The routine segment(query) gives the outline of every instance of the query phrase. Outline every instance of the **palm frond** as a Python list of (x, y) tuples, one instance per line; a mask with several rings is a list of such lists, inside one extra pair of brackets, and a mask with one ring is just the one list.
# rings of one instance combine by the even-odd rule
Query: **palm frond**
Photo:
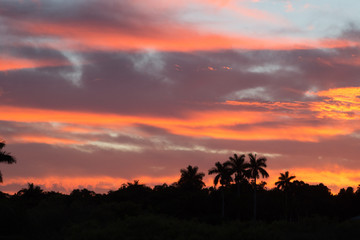
[(220, 175), (216, 175), (214, 179), (214, 185), (216, 186), (217, 185), (219, 181)]
[(5, 162), (9, 164), (16, 163), (16, 159), (8, 153), (4, 151), (0, 151), (0, 162)]
[(268, 178), (269, 176), (268, 172), (264, 169), (263, 168), (259, 168), (259, 172), (261, 173), (262, 177)]
[(265, 167), (267, 167), (266, 163), (267, 159), (264, 157), (260, 158), (257, 159), (258, 166)]
[(209, 170), (208, 173), (209, 175), (213, 174), (218, 173), (218, 169), (217, 168), (213, 168)]
[(256, 154), (254, 155), (251, 153), (249, 153), (248, 156), (249, 156), (250, 162), (257, 160), (256, 159)]
[(290, 181), (296, 178), (296, 176), (292, 176), (287, 179)]

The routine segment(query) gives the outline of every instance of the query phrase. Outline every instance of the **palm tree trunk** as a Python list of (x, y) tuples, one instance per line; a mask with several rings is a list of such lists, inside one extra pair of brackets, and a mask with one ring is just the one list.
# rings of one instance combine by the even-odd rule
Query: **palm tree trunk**
[(225, 206), (224, 195), (224, 191), (225, 190), (221, 189), (222, 203), (222, 208), (221, 217), (224, 218), (225, 214)]
[(257, 207), (256, 191), (256, 178), (254, 178), (254, 213), (253, 220), (256, 221)]
[(237, 197), (240, 197), (240, 182), (237, 182)]
[(286, 221), (290, 220), (288, 218), (288, 195), (286, 190), (284, 191), (285, 193), (285, 215)]

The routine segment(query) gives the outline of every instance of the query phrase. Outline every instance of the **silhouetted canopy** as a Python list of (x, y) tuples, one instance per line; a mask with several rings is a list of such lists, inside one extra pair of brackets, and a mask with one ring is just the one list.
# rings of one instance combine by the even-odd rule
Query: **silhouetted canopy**
[(279, 177), (277, 182), (275, 182), (276, 187), (283, 190), (287, 190), (289, 187), (291, 183), (291, 180), (295, 179), (296, 176), (289, 176), (289, 172), (287, 171), (284, 173), (280, 173), (280, 177)]
[(254, 156), (252, 153), (248, 154), (250, 161), (250, 162), (247, 166), (249, 170), (250, 177), (254, 179), (256, 181), (260, 176), (260, 175), (265, 178), (269, 177), (269, 175), (265, 169), (263, 169), (267, 167), (266, 163), (267, 159), (264, 157), (257, 158), (257, 157), (256, 153)]
[(40, 186), (36, 185), (35, 185), (32, 183), (28, 183), (28, 188), (24, 188), (17, 192), (18, 197), (19, 196), (30, 197), (38, 197), (42, 195), (44, 191), (43, 190)]
[(231, 173), (234, 174), (235, 172), (235, 177), (234, 179), (236, 183), (238, 183), (245, 178), (249, 176), (249, 172), (247, 169), (248, 165), (249, 164), (245, 163), (245, 154), (242, 154), (238, 156), (237, 154), (234, 154), (234, 156), (230, 156), (228, 161), (225, 162), (225, 165), (230, 167), (231, 169)]
[(221, 162), (216, 162), (214, 167), (213, 168), (209, 170), (208, 174), (210, 175), (213, 174), (217, 174), (214, 179), (214, 185), (216, 186), (219, 181), (222, 186), (228, 186), (233, 180), (231, 176), (232, 173), (230, 168), (225, 164), (219, 163)]
[(181, 176), (178, 182), (178, 186), (181, 188), (191, 190), (198, 190), (202, 189), (205, 185), (204, 181), (203, 183), (203, 178), (205, 175), (204, 173), (198, 172), (198, 167), (189, 165), (186, 169), (182, 169), (180, 170), (181, 174)]
[[(0, 142), (0, 162), (5, 162), (3, 163), (11, 164), (16, 163), (16, 159), (9, 153), (5, 151), (2, 151), (2, 150), (5, 146), (5, 142)], [(0, 182), (3, 182), (2, 175), (1, 171), (0, 174)]]

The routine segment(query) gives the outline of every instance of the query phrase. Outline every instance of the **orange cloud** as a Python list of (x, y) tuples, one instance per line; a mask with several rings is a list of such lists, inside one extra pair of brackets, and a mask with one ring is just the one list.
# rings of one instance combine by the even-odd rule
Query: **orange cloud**
[[(256, 107), (271, 110), (290, 110), (294, 111), (287, 116), (293, 116), (303, 117), (307, 116), (311, 118), (314, 114), (318, 118), (328, 118), (338, 120), (356, 120), (360, 119), (360, 87), (348, 87), (346, 88), (337, 88), (324, 91), (314, 92), (308, 92), (307, 95), (317, 96), (323, 98), (321, 101), (305, 102), (249, 102), (227, 101), (223, 104), (227, 105), (249, 107)], [(307, 113), (303, 113), (304, 109), (313, 112), (313, 115)]]
[[(85, 126), (100, 126), (111, 131), (126, 131), (127, 128), (138, 124), (144, 124), (166, 129), (170, 132), (175, 134), (196, 137), (205, 137), (225, 139), (250, 140), (259, 140), (282, 139), (305, 141), (317, 141), (319, 137), (326, 137), (347, 134), (351, 133), (355, 129), (345, 124), (340, 124), (335, 128), (331, 125), (323, 124), (322, 126), (292, 125), (290, 124), (286, 125), (282, 124), (283, 119), (291, 120), (293, 116), (282, 113), (278, 113), (269, 111), (261, 112), (254, 111), (224, 110), (196, 112), (188, 112), (187, 117), (181, 118), (165, 118), (146, 116), (133, 116), (110, 114), (101, 114), (81, 112), (72, 112), (38, 109), (20, 108), (4, 106), (0, 106), (1, 115), (0, 120), (9, 121), (34, 123), (41, 122), (52, 122), (60, 124), (59, 131), (63, 130), (61, 124), (73, 124), (78, 125), (81, 129)], [(61, 143), (60, 140), (42, 137), (40, 138), (33, 138), (34, 141), (47, 143), (52, 141)], [(258, 123), (269, 122), (278, 122), (279, 124), (270, 127), (260, 126), (252, 126), (252, 124)], [(235, 126), (242, 125), (240, 129)], [(26, 139), (31, 140), (28, 136)]]
[(243, 130), (233, 130), (219, 127), (209, 128), (205, 128), (195, 129), (182, 127), (170, 129), (171, 132), (176, 134), (197, 137), (205, 137), (221, 139), (246, 140), (288, 140), (303, 141), (316, 142), (322, 137), (331, 137), (339, 135), (346, 135), (352, 133), (354, 129), (345, 125), (341, 126), (337, 126), (335, 129), (333, 125), (325, 125), (320, 126), (303, 126), (299, 125), (287, 126), (258, 127), (249, 126)]
[(315, 93), (311, 93), (324, 98), (323, 102), (315, 102), (311, 104), (311, 110), (314, 111), (319, 112), (318, 117), (323, 118), (343, 119), (348, 120), (360, 120), (360, 87), (350, 87), (346, 88), (342, 88), (330, 89), (326, 91), (322, 91)]
[(356, 190), (357, 187), (360, 183), (360, 178), (354, 178), (354, 176), (360, 176), (360, 170), (352, 169), (347, 169), (336, 166), (329, 166), (322, 169), (304, 168), (295, 168), (284, 170), (269, 170), (270, 177), (267, 181), (270, 188), (275, 187), (275, 183), (280, 175), (280, 171), (281, 172), (289, 171), (289, 173), (296, 176), (296, 180), (301, 180), (309, 184), (317, 184), (322, 183), (331, 189), (331, 192), (336, 195), (341, 188), (345, 188), (351, 186)]
[[(324, 99), (311, 102), (241, 102), (229, 101), (222, 104), (235, 107), (230, 109), (199, 111), (188, 111), (181, 117), (157, 117), (149, 115), (126, 115), (106, 113), (98, 113), (54, 110), (0, 106), (0, 120), (5, 121), (32, 123), (53, 123), (51, 129), (47, 129), (46, 135), (15, 135), (10, 140), (16, 142), (30, 142), (66, 145), (83, 145), (90, 144), (89, 141), (98, 141), (95, 135), (100, 133), (115, 134), (119, 132), (146, 137), (146, 134), (136, 127), (139, 124), (147, 125), (164, 129), (173, 134), (198, 138), (207, 138), (241, 140), (287, 140), (317, 142), (322, 138), (327, 138), (354, 133), (360, 129), (360, 100), (359, 96), (360, 88), (345, 88), (331, 89), (314, 93), (309, 93)], [(69, 135), (69, 133), (92, 135), (81, 140), (76, 136)], [(320, 119), (327, 120), (316, 124), (308, 123)], [(130, 146), (117, 146), (117, 148), (128, 149)], [(64, 138), (64, 132), (68, 137)]]
[(227, 105), (240, 106), (254, 107), (265, 108), (271, 110), (277, 110), (281, 109), (288, 110), (305, 110), (309, 108), (309, 104), (305, 102), (257, 102), (245, 102), (231, 101), (227, 101), (223, 104)]
[(348, 87), (346, 88), (337, 88), (331, 89), (324, 91), (317, 92), (316, 95), (323, 97), (327, 97), (332, 99), (333, 101), (337, 101), (345, 103), (358, 104), (360, 104), (360, 87)]
[(110, 114), (103, 114), (84, 112), (47, 110), (43, 109), (24, 108), (4, 106), (0, 106), (0, 110), (2, 113), (0, 119), (5, 121), (26, 122), (30, 123), (43, 122), (69, 123), (78, 124), (83, 124), (86, 126), (114, 126), (118, 127), (131, 125), (134, 124), (147, 124), (165, 127), (178, 126), (187, 126), (196, 127), (225, 125), (246, 124), (261, 122), (267, 119), (267, 120), (276, 119), (276, 114), (266, 114), (258, 112), (234, 111), (226, 111), (222, 110), (218, 111), (189, 112), (187, 117), (182, 119), (178, 118), (164, 118), (148, 116), (134, 116)]
[[(55, 41), (46, 44), (46, 47), (50, 47), (58, 49), (70, 49), (85, 50), (92, 48), (106, 50), (123, 50), (154, 49), (164, 51), (190, 51), (203, 50), (226, 49), (248, 49), (252, 50), (269, 49), (276, 50), (299, 49), (322, 48), (327, 48), (357, 46), (356, 42), (336, 40), (328, 40), (319, 42), (309, 39), (304, 39), (264, 37), (259, 38), (238, 34), (226, 34), (205, 32), (190, 26), (173, 23), (168, 26), (153, 26), (143, 30), (143, 34), (134, 34), (128, 31), (113, 27), (91, 25), (75, 23), (69, 24), (35, 22), (20, 22), (15, 27), (26, 31), (34, 35), (44, 36), (48, 35), (58, 37), (62, 41)], [(164, 31), (164, 29), (171, 29), (171, 31)]]
[[(317, 141), (321, 138), (350, 134), (360, 129), (359, 117), (360, 113), (360, 100), (358, 96), (360, 88), (338, 88), (311, 94), (324, 98), (322, 101), (306, 102), (270, 102), (266, 103), (254, 102), (239, 102), (229, 101), (222, 104), (243, 107), (250, 110), (238, 109), (195, 111), (188, 111), (184, 117), (179, 118), (127, 115), (116, 114), (50, 110), (0, 106), (0, 120), (31, 123), (44, 122), (53, 122), (57, 132), (70, 132), (86, 134), (90, 133), (108, 132), (128, 131), (132, 129), (132, 134), (140, 135), (144, 134), (140, 130), (136, 130), (136, 124), (142, 124), (162, 128), (174, 134), (195, 137), (205, 137), (223, 139), (250, 140), (276, 140)], [(20, 137), (18, 141), (32, 141), (36, 142), (66, 144), (75, 143), (79, 140), (69, 139), (48, 138), (51, 136), (33, 137)], [(305, 122), (314, 120), (325, 117), (327, 121), (313, 125)], [(102, 130), (94, 129), (101, 126)]]
[(43, 136), (25, 136), (19, 135), (21, 136), (15, 136), (11, 139), (13, 139), (13, 141), (27, 143), (36, 143), (55, 144), (62, 144), (66, 145), (77, 144), (82, 144), (83, 142), (71, 139), (59, 138)]
[(119, 29), (107, 28), (102, 27), (100, 34), (99, 29), (91, 26), (84, 26), (37, 23), (27, 23), (23, 27), (32, 34), (45, 34), (57, 36), (66, 39), (67, 46), (55, 46), (58, 47), (68, 47), (79, 48), (85, 46), (92, 48), (98, 48), (106, 50), (112, 50), (116, 49), (125, 50), (142, 49), (147, 48), (168, 51), (181, 51), (204, 50), (235, 48), (253, 49), (280, 48), (278, 49), (289, 48), (283, 41), (280, 44), (278, 41), (269, 39), (269, 40), (258, 39), (242, 36), (225, 36), (214, 34), (203, 34), (185, 27), (175, 26), (169, 26), (172, 30), (172, 34), (164, 32), (159, 32), (155, 29), (148, 29), (155, 33), (142, 36), (132, 35)]
[(68, 63), (67, 62), (53, 59), (40, 60), (34, 59), (16, 58), (12, 56), (0, 55), (0, 71), (9, 71), (13, 70), (31, 68), (46, 67), (55, 66), (68, 65)]

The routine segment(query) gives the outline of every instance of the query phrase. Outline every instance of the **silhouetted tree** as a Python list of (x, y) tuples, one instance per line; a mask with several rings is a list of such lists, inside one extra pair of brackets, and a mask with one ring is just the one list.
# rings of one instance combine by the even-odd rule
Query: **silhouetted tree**
[(242, 154), (239, 156), (236, 154), (233, 155), (235, 156), (231, 156), (230, 155), (229, 160), (224, 164), (230, 166), (231, 170), (231, 174), (235, 174), (235, 178), (234, 179), (236, 183), (237, 187), (237, 194), (239, 197), (240, 193), (240, 182), (245, 179), (249, 175), (249, 171), (247, 171), (247, 165), (245, 162), (245, 156), (246, 155)]
[(20, 190), (17, 194), (17, 195), (22, 196), (27, 196), (25, 195), (32, 196), (37, 196), (42, 194), (43, 192), (43, 191), (40, 186), (36, 186), (32, 183), (28, 183), (28, 188), (24, 188)]
[[(11, 164), (16, 163), (16, 159), (9, 153), (5, 151), (2, 151), (2, 150), (5, 146), (5, 142), (0, 142), (0, 162), (4, 162), (8, 164)], [(4, 182), (3, 181), (2, 174), (0, 171), (0, 183)]]
[(357, 189), (355, 193), (355, 195), (360, 196), (360, 183), (357, 187)]
[(254, 220), (256, 220), (256, 207), (257, 209), (256, 188), (257, 188), (256, 181), (260, 176), (260, 175), (265, 178), (269, 177), (269, 175), (265, 169), (263, 169), (267, 167), (266, 163), (267, 159), (264, 157), (257, 158), (257, 157), (256, 153), (254, 156), (251, 152), (250, 154), (248, 154), (250, 161), (247, 167), (249, 170), (249, 174), (250, 176), (253, 180), (254, 200)]
[(181, 174), (181, 176), (178, 182), (178, 187), (188, 190), (201, 190), (205, 185), (204, 181), (203, 183), (203, 178), (205, 175), (204, 173), (198, 172), (198, 167), (189, 165), (186, 169), (182, 169), (180, 170)]
[(85, 189), (75, 189), (70, 193), (70, 197), (74, 198), (83, 199), (89, 199), (97, 195), (96, 194), (94, 191), (87, 190), (89, 189), (83, 188)]
[(222, 212), (221, 216), (224, 217), (225, 213), (225, 206), (224, 193), (224, 189), (222, 189), (226, 186), (229, 186), (233, 180), (231, 176), (231, 169), (225, 164), (219, 163), (221, 162), (216, 162), (214, 167), (211, 169), (210, 169), (208, 173), (209, 175), (216, 174), (215, 178), (214, 179), (214, 184), (215, 188), (217, 184), (219, 181), (221, 185), (220, 191), (221, 189), (222, 203)]
[(44, 193), (43, 188), (42, 190), (40, 186), (37, 186), (32, 183), (28, 183), (28, 187), (26, 188), (24, 188), (19, 191), (18, 191), (16, 195), (22, 199), (28, 206), (34, 206), (38, 204), (41, 199), (43, 199), (44, 195)]
[(284, 173), (280, 173), (280, 177), (279, 177), (277, 182), (275, 182), (275, 184), (279, 190), (280, 189), (284, 191), (287, 191), (290, 186), (292, 180), (296, 178), (296, 176), (289, 176), (289, 172), (287, 171)]
[(132, 188), (145, 187), (145, 185), (143, 184), (139, 184), (139, 180), (133, 180), (133, 183), (129, 182), (127, 184), (123, 184), (122, 187), (125, 188)]
[(280, 177), (279, 177), (277, 182), (275, 182), (275, 184), (279, 190), (280, 189), (283, 190), (285, 197), (285, 214), (286, 220), (288, 217), (288, 192), (291, 184), (291, 180), (295, 179), (297, 177), (295, 176), (289, 176), (289, 172), (287, 171), (284, 173), (280, 173)]
[(216, 175), (214, 179), (214, 182), (215, 188), (219, 181), (222, 187), (230, 185), (233, 180), (231, 176), (231, 169), (226, 165), (219, 162), (215, 162), (215, 167), (211, 168), (208, 173), (209, 175), (216, 174)]
[(346, 189), (344, 188), (340, 189), (339, 194), (338, 192), (338, 197), (352, 197), (354, 194), (354, 189), (351, 187), (347, 187)]

